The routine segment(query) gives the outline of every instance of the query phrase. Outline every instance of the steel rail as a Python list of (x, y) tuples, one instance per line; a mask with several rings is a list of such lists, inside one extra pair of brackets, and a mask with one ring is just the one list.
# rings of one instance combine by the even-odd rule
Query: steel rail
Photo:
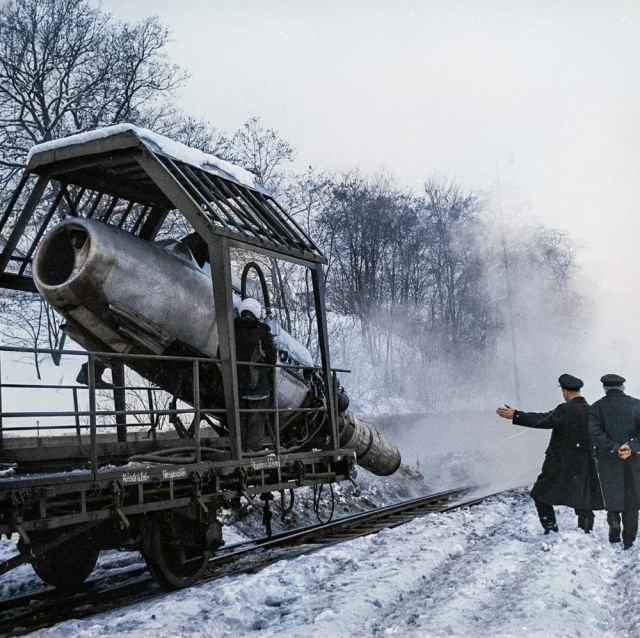
[[(489, 497), (507, 490), (479, 496), (470, 496), (471, 488), (460, 488), (430, 495), (348, 516), (326, 524), (313, 525), (254, 540), (248, 540), (221, 548), (211, 560), (205, 576), (198, 581), (197, 586), (224, 577), (256, 572), (279, 561), (318, 551), (325, 547), (394, 527), (429, 513), (441, 513), (477, 504)], [(49, 589), (11, 599), (0, 600), (0, 638), (21, 635), (71, 619), (81, 619), (169, 594), (158, 586), (149, 574), (134, 565), (130, 572), (137, 575), (133, 581), (100, 589), (100, 583), (109, 579), (109, 575), (99, 581), (90, 581), (79, 591), (67, 594), (54, 589)]]

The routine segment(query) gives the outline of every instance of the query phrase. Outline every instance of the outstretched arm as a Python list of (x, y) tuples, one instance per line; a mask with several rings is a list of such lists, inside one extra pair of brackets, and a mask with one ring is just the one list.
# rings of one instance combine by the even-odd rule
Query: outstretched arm
[(505, 405), (497, 408), (496, 413), (501, 417), (512, 421), (515, 411), (512, 407), (505, 403)]
[(527, 412), (515, 411), (513, 419), (513, 424), (538, 429), (551, 429), (562, 424), (566, 421), (565, 404), (561, 404), (552, 411), (544, 413)]
[(553, 411), (544, 413), (524, 412), (516, 410), (507, 404), (503, 407), (499, 407), (496, 411), (499, 416), (511, 420), (516, 425), (520, 425), (526, 427), (550, 429), (564, 420), (563, 410), (556, 414), (556, 412), (563, 406), (559, 406)]

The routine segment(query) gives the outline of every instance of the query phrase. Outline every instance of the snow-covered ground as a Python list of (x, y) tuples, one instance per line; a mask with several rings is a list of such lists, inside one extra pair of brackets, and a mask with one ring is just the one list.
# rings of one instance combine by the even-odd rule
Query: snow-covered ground
[(637, 547), (625, 552), (607, 542), (605, 514), (597, 513), (594, 533), (588, 536), (576, 529), (574, 513), (564, 507), (559, 510), (560, 533), (543, 536), (535, 515), (533, 505), (524, 489), (496, 496), (470, 509), (423, 517), (400, 527), (324, 549), (312, 554), (274, 564), (255, 574), (227, 578), (164, 596), (157, 601), (80, 621), (71, 621), (31, 635), (60, 638), (111, 635), (135, 638), (193, 637), (320, 638), (400, 636), (410, 638), (438, 636), (501, 637), (589, 637), (630, 638), (640, 635), (640, 572)]

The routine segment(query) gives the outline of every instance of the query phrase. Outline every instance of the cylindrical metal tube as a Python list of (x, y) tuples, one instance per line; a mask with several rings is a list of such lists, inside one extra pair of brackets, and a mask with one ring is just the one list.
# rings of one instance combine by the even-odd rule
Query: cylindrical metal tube
[[(211, 279), (196, 263), (187, 247), (174, 241), (170, 250), (154, 245), (113, 226), (91, 219), (69, 219), (53, 228), (39, 246), (34, 259), (34, 281), (42, 295), (73, 323), (69, 328), (74, 339), (89, 350), (104, 349), (103, 345), (116, 352), (126, 353), (137, 347), (155, 354), (170, 352), (173, 344), (186, 346), (194, 355), (215, 357), (218, 349), (218, 335)], [(276, 389), (280, 409), (297, 408), (303, 405), (309, 391), (309, 385), (299, 370), (278, 367)], [(274, 327), (274, 339), (281, 356), (301, 365), (314, 365), (310, 352), (283, 329)], [(185, 382), (182, 399), (191, 402), (191, 397)], [(234, 293), (233, 305), (239, 308), (240, 296)]]
[(381, 437), (378, 432), (354, 414), (348, 412), (343, 416), (345, 423), (340, 435), (340, 444), (342, 448), (355, 450), (357, 455), (357, 461), (360, 466), (379, 476), (385, 476), (393, 474), (401, 465), (401, 455), (396, 447)]
[(218, 340), (211, 281), (198, 267), (159, 248), (111, 225), (88, 219), (70, 219), (56, 226), (43, 240), (36, 253), (34, 261), (34, 282), (43, 296), (62, 312), (69, 315), (115, 351), (122, 351), (121, 342), (137, 343), (160, 355), (175, 339), (185, 343), (207, 356), (215, 356)]

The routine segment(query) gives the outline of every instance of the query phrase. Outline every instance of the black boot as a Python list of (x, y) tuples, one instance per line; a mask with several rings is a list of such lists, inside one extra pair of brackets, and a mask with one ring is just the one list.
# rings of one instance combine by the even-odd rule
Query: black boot
[(589, 510), (584, 510), (576, 509), (575, 512), (578, 517), (578, 527), (586, 533), (590, 533), (593, 528), (594, 520), (594, 515), (593, 511)]
[(594, 514), (593, 512), (589, 512), (584, 515), (584, 525), (583, 530), (584, 528), (585, 533), (589, 533), (593, 530), (594, 522)]
[(609, 543), (619, 543), (621, 540), (621, 527), (619, 523), (612, 522), (614, 523), (609, 523)]
[(544, 530), (544, 533), (548, 535), (550, 531), (558, 532), (558, 528), (554, 509), (552, 505), (541, 502), (534, 499), (539, 518)]
[(621, 514), (623, 531), (622, 532), (622, 542), (623, 540), (625, 550), (631, 548), (636, 539), (638, 528), (638, 509), (629, 509)]

